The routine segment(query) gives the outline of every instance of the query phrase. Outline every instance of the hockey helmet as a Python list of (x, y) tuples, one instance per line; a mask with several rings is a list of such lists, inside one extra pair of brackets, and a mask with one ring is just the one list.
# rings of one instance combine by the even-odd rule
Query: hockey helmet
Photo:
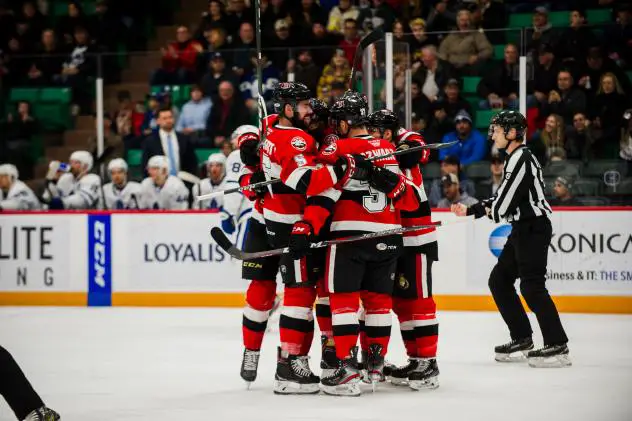
[(259, 135), (259, 130), (256, 126), (252, 125), (241, 125), (231, 133), (230, 141), (235, 149), (238, 145), (238, 140), (240, 136), (247, 133), (251, 133)]
[(214, 164), (218, 164), (225, 165), (226, 159), (225, 155), (222, 153), (212, 153), (208, 158), (206, 162), (207, 165)]
[(291, 104), (294, 108), (299, 101), (308, 100), (311, 98), (311, 93), (308, 87), (302, 83), (292, 82), (280, 82), (277, 86), (273, 93), (273, 97), (275, 112), (283, 115), (283, 109), (286, 104)]
[(148, 161), (147, 166), (148, 170), (150, 168), (159, 168), (167, 170), (169, 169), (169, 164), (166, 156), (160, 155), (156, 155), (151, 157)]
[(93, 166), (93, 157), (91, 153), (87, 151), (83, 150), (73, 152), (70, 156), (70, 161), (76, 161), (81, 162), (84, 166), (86, 172), (91, 170)]
[(503, 110), (491, 118), (488, 136), (491, 139), (495, 125), (502, 127), (506, 135), (511, 129), (516, 129), (516, 140), (520, 141), (522, 142), (527, 126), (527, 121), (524, 115), (517, 111), (513, 110)]
[(114, 170), (122, 170), (125, 172), (129, 171), (128, 170), (128, 166), (125, 160), (121, 158), (116, 158), (112, 160), (111, 160), (108, 165), (108, 172), (111, 172), (110, 173)]
[(19, 176), (18, 170), (16, 166), (12, 164), (3, 164), (1, 165), (0, 166), (0, 175), (6, 175), (10, 177), (14, 180), (17, 180)]
[(368, 116), (368, 126), (380, 129), (381, 131), (389, 129), (395, 134), (399, 130), (400, 126), (400, 122), (398, 116), (392, 111), (387, 109), (383, 109), (373, 113)]
[(341, 121), (346, 121), (351, 126), (362, 126), (368, 124), (368, 101), (366, 95), (354, 91), (348, 90), (339, 98), (332, 105), (329, 110), (331, 119), (336, 122)]
[(327, 122), (329, 117), (329, 108), (325, 102), (317, 98), (310, 98), (310, 104), (313, 111), (313, 122)]

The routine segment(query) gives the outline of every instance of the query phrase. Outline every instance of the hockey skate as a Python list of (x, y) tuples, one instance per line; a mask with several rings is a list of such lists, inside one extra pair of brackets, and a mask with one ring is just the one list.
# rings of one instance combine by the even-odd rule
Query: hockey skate
[(367, 353), (364, 362), (366, 373), (365, 381), (371, 384), (374, 392), (375, 392), (378, 382), (385, 382), (385, 377), (384, 372), (385, 360), (382, 354), (383, 347), (378, 344), (371, 344)]
[(332, 339), (330, 340), (327, 336), (323, 335), (321, 338), (321, 358), (320, 367), (322, 371), (320, 376), (323, 378), (327, 377), (333, 374), (337, 368), (339, 360), (336, 355), (335, 347)]
[(392, 384), (398, 386), (404, 386), (408, 385), (408, 381), (409, 375), (419, 366), (420, 359), (416, 358), (409, 358), (408, 362), (405, 366), (399, 367), (394, 366), (390, 368), (390, 371), (387, 375), (386, 370), (385, 366), (385, 374)]
[(495, 347), (495, 360), (499, 362), (519, 362), (524, 361), (528, 351), (532, 351), (534, 347), (533, 342), (531, 337), (526, 337), (528, 338), (515, 339), (505, 344)]
[(24, 421), (56, 421), (60, 420), (60, 415), (52, 409), (46, 407), (42, 407), (35, 410), (28, 414)]
[(418, 390), (435, 389), (439, 387), (439, 379), (438, 381), (439, 371), (436, 358), (417, 358), (417, 367), (409, 374), (408, 381), (409, 387), (414, 390)]
[(569, 350), (567, 344), (560, 344), (556, 345), (547, 345), (540, 349), (528, 352), (527, 357), (528, 363), (530, 367), (541, 368), (553, 368), (568, 367), (572, 365), (569, 355)]
[(325, 394), (337, 396), (361, 396), (360, 384), (361, 376), (357, 360), (357, 348), (353, 348), (351, 356), (343, 360), (339, 360), (337, 368), (330, 376), (326, 377), (321, 380), (321, 388)]
[(244, 349), (241, 367), (240, 375), (247, 383), (248, 388), (250, 387), (250, 383), (255, 382), (257, 375), (258, 364), (260, 355), (260, 350), (254, 350)]
[(278, 359), (277, 368), (275, 376), (274, 391), (275, 394), (315, 394), (319, 392), (319, 386), (320, 378), (311, 371), (308, 361), (308, 356), (285, 355), (279, 346), (278, 351)]

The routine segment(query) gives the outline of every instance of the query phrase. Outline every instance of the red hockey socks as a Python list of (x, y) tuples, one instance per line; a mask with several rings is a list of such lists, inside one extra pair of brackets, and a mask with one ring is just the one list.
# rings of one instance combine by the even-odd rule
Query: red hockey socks
[(378, 344), (382, 346), (382, 351), (381, 355), (385, 356), (387, 351), (390, 338), (392, 319), (390, 312), (392, 308), (392, 300), (390, 295), (371, 292), (362, 292), (362, 301), (365, 313), (365, 322), (364, 331), (366, 335), (366, 342), (367, 350), (373, 344)]
[(285, 287), (284, 294), (283, 307), (281, 308), (280, 325), (280, 333), (281, 349), (291, 355), (306, 355), (309, 351), (313, 339), (314, 325), (313, 307), (316, 296), (316, 288), (309, 286), (307, 287)]
[(426, 358), (432, 358), (436, 357), (438, 340), (438, 322), (436, 318), (436, 305), (432, 296), (429, 297), (417, 299), (414, 317), (414, 328), (417, 351), (419, 357)]
[(243, 341), (245, 348), (253, 350), (260, 350), (264, 334), (266, 330), (269, 313), (273, 306), (276, 295), (276, 282), (268, 280), (252, 280), (248, 288), (246, 295), (246, 305), (244, 309), (242, 325)]
[(345, 359), (349, 357), (351, 353), (351, 349), (357, 344), (359, 330), (358, 313), (360, 292), (346, 293), (338, 293), (334, 292), (330, 294), (330, 301), (332, 317), (332, 327), (336, 350), (336, 354), (339, 359)]
[(418, 357), (417, 352), (417, 347), (415, 335), (413, 317), (415, 300), (411, 299), (405, 299), (397, 297), (393, 297), (393, 310), (397, 316), (400, 324), (400, 330), (407, 354), (408, 358), (414, 358)]

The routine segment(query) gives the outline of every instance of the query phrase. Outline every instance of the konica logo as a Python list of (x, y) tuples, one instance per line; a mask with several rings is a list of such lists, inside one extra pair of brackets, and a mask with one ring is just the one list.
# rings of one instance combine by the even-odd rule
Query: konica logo
[(111, 268), (111, 230), (110, 215), (88, 215), (88, 306), (110, 306), (112, 288), (111, 281), (112, 277)]
[(489, 238), (489, 248), (491, 252), (495, 257), (499, 257), (510, 233), (511, 233), (511, 225), (501, 225), (493, 230)]

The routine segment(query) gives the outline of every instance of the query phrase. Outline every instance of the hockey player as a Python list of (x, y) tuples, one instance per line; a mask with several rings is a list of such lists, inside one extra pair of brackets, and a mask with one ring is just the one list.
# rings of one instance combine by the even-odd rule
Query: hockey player
[[(571, 365), (567, 344), (568, 340), (555, 305), (545, 285), (546, 280), (548, 252), (553, 230), (549, 217), (552, 211), (544, 195), (545, 187), (540, 164), (523, 142), (527, 124), (526, 118), (519, 112), (511, 110), (503, 110), (492, 119), (489, 132), (497, 148), (506, 150), (503, 179), (494, 196), (470, 207), (460, 204), (452, 205), (452, 211), (458, 216), (473, 215), (477, 218), (487, 216), (496, 223), (506, 220), (512, 224), (512, 230), (494, 268), (490, 274), (489, 285), (493, 298), (510, 332), (511, 342), (495, 347), (496, 360), (500, 362), (523, 360), (524, 353), (531, 367), (566, 367)], [(514, 287), (517, 278), (520, 278), (520, 290), (527, 304), (536, 316), (544, 341), (544, 348), (533, 350), (532, 330), (528, 318)]]
[(170, 210), (184, 210), (188, 209), (188, 203), (189, 191), (181, 180), (175, 176), (169, 174), (169, 165), (166, 157), (161, 155), (157, 155), (150, 158), (147, 165), (147, 170), (150, 175), (141, 182), (141, 209)]
[[(438, 338), (438, 324), (436, 318), (436, 305), (432, 296), (432, 263), (438, 259), (436, 235), (435, 228), (404, 233), (404, 251), (398, 259), (393, 295), (393, 309), (399, 320), (401, 332), (408, 356), (408, 364), (399, 368), (391, 367), (389, 376), (392, 383), (398, 385), (408, 385), (415, 390), (438, 387), (438, 376), (439, 372), (436, 362), (436, 357)], [(429, 149), (397, 156), (398, 163), (405, 176), (413, 182), (421, 194), (419, 208), (411, 212), (401, 211), (401, 223), (403, 227), (431, 224), (432, 219), (430, 206), (425, 193), (420, 166), (428, 162), (430, 156)], [(399, 150), (426, 144), (421, 135), (401, 128), (398, 117), (392, 111), (384, 109), (373, 113), (369, 117), (369, 131), (374, 137), (388, 140)]]
[(19, 180), (19, 176), (17, 168), (11, 164), (2, 164), (0, 167), (0, 211), (5, 210), (36, 210), (42, 208), (39, 200), (32, 191), (26, 184)]
[[(392, 157), (375, 160), (375, 167), (363, 158), (378, 156), (394, 151), (394, 147), (386, 140), (373, 138), (366, 130), (368, 105), (364, 95), (348, 91), (330, 107), (330, 120), (341, 139), (321, 151), (320, 158), (327, 163), (336, 163), (346, 159), (347, 167), (353, 167), (334, 187), (324, 192), (308, 203), (303, 220), (296, 222), (290, 240), (290, 252), (297, 256), (309, 252), (309, 244), (331, 215), (330, 236), (336, 238), (386, 230), (400, 227), (398, 210), (416, 210), (420, 198), (414, 186), (401, 173), (396, 159)], [(336, 352), (339, 362), (337, 369), (329, 376), (322, 379), (323, 390), (328, 394), (355, 396), (360, 394), (356, 343), (359, 331), (358, 313), (360, 297), (366, 312), (365, 325), (368, 349), (367, 371), (373, 380), (381, 377), (390, 334), (393, 280), (395, 276), (396, 260), (402, 246), (402, 239), (399, 234), (372, 240), (367, 240), (353, 244), (332, 245), (328, 248), (325, 275), (325, 283), (329, 292)]]
[(107, 209), (119, 210), (126, 209), (140, 209), (141, 197), (141, 187), (140, 183), (133, 181), (128, 181), (128, 166), (125, 160), (121, 158), (117, 158), (110, 161), (108, 165), (108, 171), (111, 181), (103, 186), (103, 197), (100, 208)]
[[(206, 162), (207, 177), (193, 186), (192, 193), (194, 197), (201, 195), (212, 193), (216, 191), (221, 191), (226, 189), (225, 179), (226, 171), (225, 167), (226, 161), (226, 156), (222, 153), (213, 153), (208, 158)], [(193, 209), (222, 209), (224, 199), (220, 196), (218, 197), (201, 201), (194, 201)]]
[(50, 180), (43, 198), (48, 204), (49, 209), (57, 210), (60, 209), (94, 209), (97, 207), (101, 190), (101, 180), (98, 175), (89, 173), (93, 166), (93, 159), (92, 154), (86, 151), (74, 151), (70, 157), (70, 171), (61, 175), (55, 184), (52, 180)]

